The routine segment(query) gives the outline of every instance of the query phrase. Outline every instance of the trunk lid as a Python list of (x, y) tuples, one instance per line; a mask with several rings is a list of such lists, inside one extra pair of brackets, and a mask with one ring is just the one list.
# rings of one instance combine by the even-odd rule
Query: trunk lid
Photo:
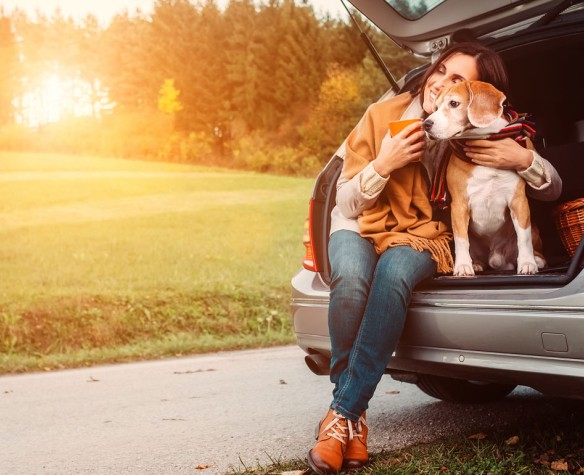
[(349, 0), (351, 4), (398, 44), (402, 48), (415, 54), (427, 57), (439, 52), (452, 42), (453, 38), (458, 40), (483, 37), (497, 32), (501, 35), (511, 34), (515, 31), (526, 28), (547, 15), (556, 16), (565, 9), (578, 2), (573, 0), (491, 0), (487, 1), (471, 0)]

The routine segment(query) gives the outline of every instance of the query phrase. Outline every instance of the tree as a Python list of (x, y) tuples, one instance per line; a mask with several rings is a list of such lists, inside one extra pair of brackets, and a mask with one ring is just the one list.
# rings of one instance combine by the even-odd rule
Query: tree
[(418, 4), (414, 4), (410, 1), (406, 0), (391, 0), (390, 3), (395, 10), (406, 18), (412, 20), (418, 19), (422, 15), (427, 12), (428, 8), (425, 1), (421, 0)]
[(333, 65), (326, 79), (321, 86), (317, 104), (313, 111), (307, 124), (302, 127), (303, 147), (310, 153), (321, 158), (324, 164), (332, 155), (342, 142), (363, 113), (362, 102), (360, 95), (359, 76), (354, 70), (344, 69)]
[(268, 33), (261, 29), (259, 23), (259, 16), (254, 3), (250, 0), (231, 0), (224, 13), (225, 28), (231, 33), (225, 38), (227, 56), (226, 63), (226, 81), (227, 101), (226, 106), (232, 134), (237, 135), (237, 129), (245, 131), (261, 126), (258, 113), (259, 106), (259, 91), (264, 87), (270, 87), (265, 83), (260, 82), (260, 69), (262, 60), (270, 61), (269, 52), (261, 50), (267, 45), (260, 39)]
[(326, 49), (319, 24), (311, 8), (296, 5), (293, 0), (284, 0), (278, 12), (280, 16), (278, 45), (275, 69), (272, 73), (272, 81), (277, 89), (278, 93), (273, 95), (272, 100), (280, 116), (288, 112), (298, 104), (310, 102), (316, 99), (321, 84), (325, 77), (327, 66), (325, 53)]
[(196, 7), (187, 0), (158, 0), (155, 5), (149, 30), (148, 46), (150, 58), (150, 66), (153, 76), (158, 76), (160, 84), (165, 78), (173, 77), (177, 88), (181, 91), (181, 102), (184, 108), (176, 114), (175, 126), (182, 130), (199, 130), (204, 127), (197, 110), (197, 100), (200, 95), (201, 65), (200, 51), (202, 47), (199, 30), (201, 26), (200, 14)]
[[(353, 23), (349, 23), (339, 20), (326, 19), (322, 26), (323, 34), (327, 42), (327, 48), (328, 62), (337, 64), (343, 68), (354, 68), (359, 66), (365, 56), (369, 54), (367, 47), (361, 38), (359, 29)], [(353, 14), (356, 20), (362, 28), (367, 29), (366, 23), (360, 19), (359, 14)]]
[(102, 44), (104, 32), (100, 27), (97, 18), (92, 15), (87, 15), (78, 29), (77, 41), (78, 43), (78, 48), (76, 52), (76, 61), (78, 66), (78, 70), (77, 74), (80, 79), (89, 85), (90, 91), (93, 116), (97, 118), (98, 114), (96, 108), (100, 105), (106, 106), (108, 101), (107, 94), (104, 90), (102, 85), (103, 79), (103, 51), (100, 45)]
[(227, 87), (229, 91), (229, 110), (233, 121), (243, 123), (248, 130), (275, 130), (289, 118), (315, 101), (327, 67), (326, 44), (319, 23), (310, 7), (296, 5), (293, 0), (271, 0), (257, 7), (249, 0), (234, 0), (229, 5), (225, 13), (227, 29), (230, 33), (227, 43)]
[(157, 65), (152, 61), (151, 52), (148, 48), (148, 36), (150, 23), (141, 17), (132, 17), (126, 12), (114, 17), (104, 34), (100, 47), (102, 61), (101, 72), (104, 84), (108, 91), (110, 99), (121, 107), (132, 109), (146, 108), (155, 109), (160, 85), (165, 77), (173, 77), (172, 74), (163, 75)]
[(0, 126), (14, 121), (14, 110), (13, 101), (16, 97), (19, 85), (18, 66), (19, 68), (18, 53), (10, 19), (1, 15), (0, 20), (0, 63), (2, 66), (0, 69)]
[(158, 107), (160, 111), (171, 116), (183, 109), (183, 106), (178, 99), (180, 92), (175, 86), (173, 79), (166, 79), (161, 87), (158, 100)]

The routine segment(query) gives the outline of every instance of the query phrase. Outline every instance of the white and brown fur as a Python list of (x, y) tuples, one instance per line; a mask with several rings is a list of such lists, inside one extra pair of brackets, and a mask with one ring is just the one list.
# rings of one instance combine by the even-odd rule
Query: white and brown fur
[[(533, 274), (546, 265), (540, 251), (534, 253), (534, 241), (538, 248), (541, 244), (537, 231), (532, 232), (529, 206), (525, 191), (525, 182), (515, 171), (492, 168), (470, 163), (453, 155), (448, 164), (446, 177), (448, 190), (451, 196), (451, 215), (455, 249), (454, 276), (471, 276), (486, 269), (486, 265), (495, 270), (512, 270), (516, 268), (518, 274)], [(435, 111), (423, 123), (430, 139), (449, 139), (457, 137), (477, 138), (497, 132), (509, 124), (503, 115), (504, 94), (491, 85), (480, 81), (464, 81), (442, 90), (435, 102)]]

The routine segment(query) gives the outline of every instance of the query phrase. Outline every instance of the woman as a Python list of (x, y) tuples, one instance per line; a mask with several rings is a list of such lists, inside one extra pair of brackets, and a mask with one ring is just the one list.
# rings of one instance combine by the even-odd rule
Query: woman
[[(463, 80), (481, 80), (492, 84), (507, 95), (508, 89), (507, 74), (499, 55), (477, 43), (459, 43), (449, 48), (429, 67), (416, 91), (399, 95), (372, 105), (347, 139), (345, 163), (337, 185), (337, 206), (333, 209), (329, 249), (332, 277), (329, 311), (329, 327), (332, 349), (330, 379), (334, 385), (332, 402), (327, 413), (319, 423), (316, 444), (308, 455), (309, 466), (318, 474), (334, 473), (342, 469), (360, 468), (368, 463), (366, 409), (394, 351), (403, 328), (412, 292), (417, 284), (439, 272), (449, 272), (452, 266), (449, 244), (451, 237), (445, 224), (433, 218), (428, 192), (433, 159), (445, 151), (440, 144), (427, 145), (421, 124), (412, 124), (392, 138), (387, 131), (387, 122), (394, 120), (425, 117), (433, 111), (434, 101), (442, 88)], [(527, 182), (530, 195), (543, 200), (556, 200), (561, 190), (561, 181), (554, 168), (534, 151), (526, 149), (510, 138), (497, 141), (475, 140), (466, 142), (465, 151), (477, 164), (516, 170)]]

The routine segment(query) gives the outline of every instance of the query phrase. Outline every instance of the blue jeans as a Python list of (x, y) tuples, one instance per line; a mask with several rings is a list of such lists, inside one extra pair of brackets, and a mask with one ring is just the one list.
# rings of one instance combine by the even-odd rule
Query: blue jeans
[(404, 326), (408, 307), (414, 287), (423, 280), (435, 275), (436, 265), (427, 251), (419, 252), (407, 246), (392, 247), (378, 257), (371, 242), (353, 231), (341, 230), (330, 235), (329, 252), (332, 275), (328, 320), (332, 349), (330, 380), (334, 384), (333, 401), (330, 407), (355, 422), (367, 407), (394, 351)]

